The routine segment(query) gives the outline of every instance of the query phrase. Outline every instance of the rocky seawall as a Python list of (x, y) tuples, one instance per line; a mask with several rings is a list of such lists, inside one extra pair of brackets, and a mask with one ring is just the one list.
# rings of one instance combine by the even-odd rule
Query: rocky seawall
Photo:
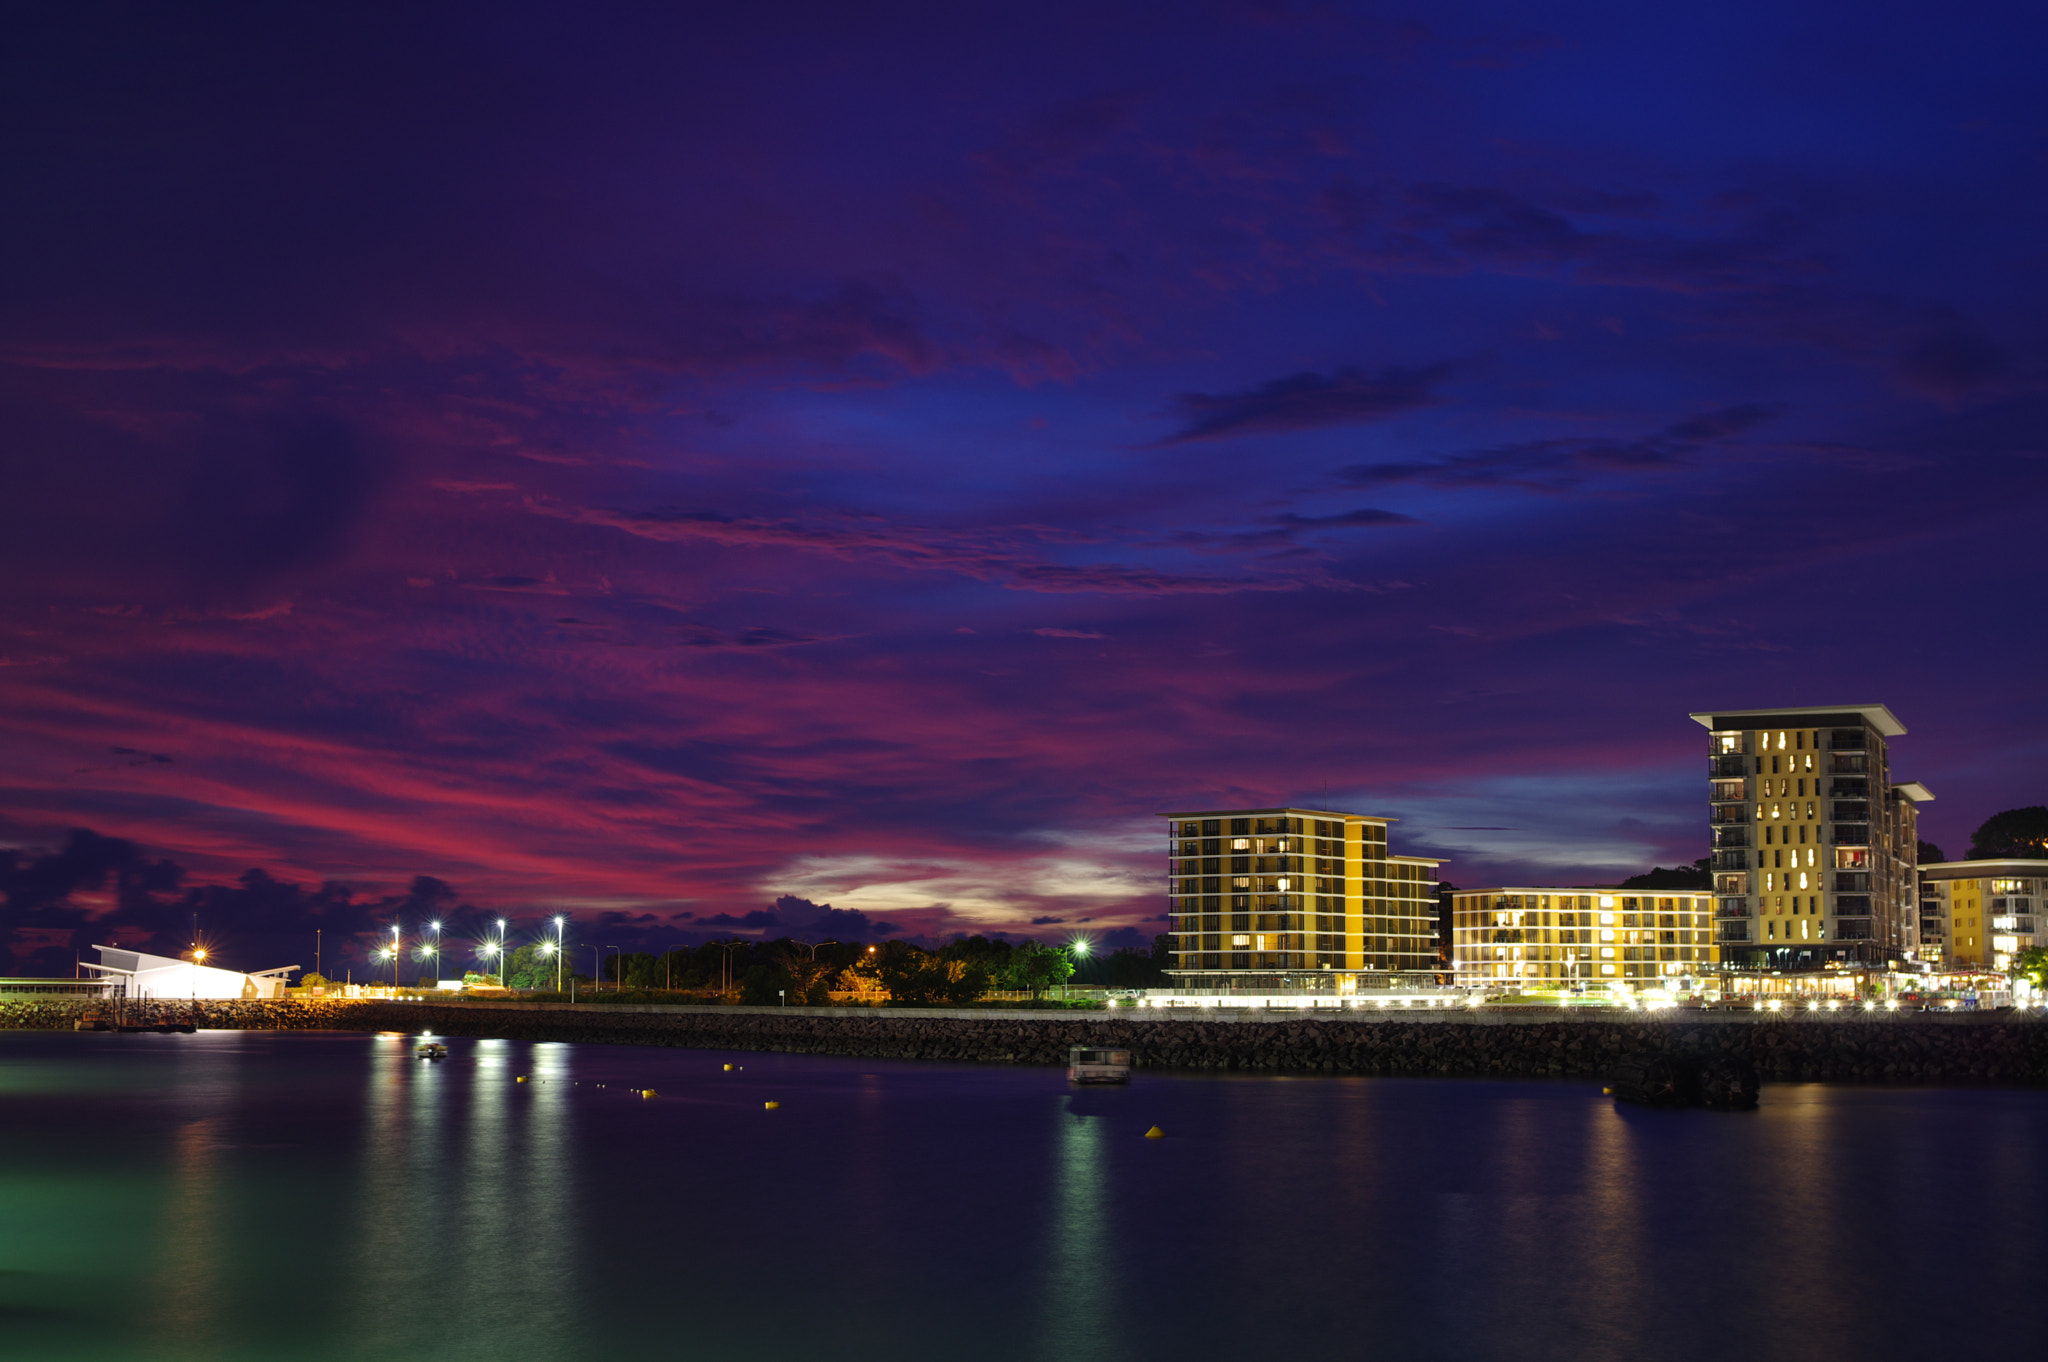
[[(1107, 1014), (1026, 1016), (855, 1009), (628, 1008), (330, 1001), (201, 1003), (197, 1020), (201, 1029), (313, 1029), (388, 1030), (531, 1040), (766, 1051), (896, 1059), (1035, 1065), (1063, 1064), (1073, 1044), (1129, 1048), (1138, 1067), (1425, 1076), (1603, 1077), (1630, 1056), (1681, 1056), (1698, 1063), (1719, 1059), (1747, 1062), (1764, 1081), (1839, 1081), (1914, 1084), (1973, 1083), (2048, 1087), (2048, 1022), (1998, 1016), (1754, 1019), (1747, 1015), (1579, 1016), (1566, 1020), (1421, 1014), (1395, 1019), (1316, 1018), (1286, 1014), (1223, 1021)], [(0, 1027), (69, 1030), (85, 1006), (68, 1001), (0, 1003)], [(129, 1004), (131, 1022), (184, 1021), (193, 1010), (186, 1004)]]

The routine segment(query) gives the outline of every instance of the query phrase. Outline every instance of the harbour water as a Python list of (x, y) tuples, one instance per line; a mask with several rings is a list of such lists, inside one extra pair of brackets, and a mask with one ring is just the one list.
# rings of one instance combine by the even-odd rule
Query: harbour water
[(1903, 1358), (2009, 1345), (2031, 1335), (2048, 1210), (2048, 1092), (1771, 1085), (1754, 1114), (1621, 1109), (1586, 1084), (1140, 1073), (1128, 1089), (1069, 1090), (1060, 1071), (451, 1038), (448, 1060), (419, 1061), (416, 1036), (246, 1032), (151, 1036), (0, 1032), (0, 1325), (9, 1359), (519, 1358), (1178, 1359), (1341, 1357), (1480, 1359)]

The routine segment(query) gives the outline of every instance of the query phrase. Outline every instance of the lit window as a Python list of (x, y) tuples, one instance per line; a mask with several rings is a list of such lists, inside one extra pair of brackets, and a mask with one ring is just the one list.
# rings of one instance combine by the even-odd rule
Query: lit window
[[(1611, 896), (1600, 896), (1598, 905), (1602, 908), (1613, 908), (1615, 899)], [(1611, 922), (1611, 917), (1607, 917), (1602, 920)]]
[(1805, 872), (1801, 872), (1798, 877), (1798, 887), (1803, 890), (1809, 887), (1808, 882), (1808, 876)]
[[(1604, 942), (1613, 942), (1616, 938), (1616, 933), (1612, 930), (1602, 930), (1600, 934), (1600, 940)], [(1606, 953), (1611, 957), (1612, 951)]]
[(1232, 935), (1231, 942), (1233, 948), (1244, 948), (1248, 947), (1250, 943), (1250, 939), (1248, 935), (1240, 934)]
[(1249, 849), (1250, 845), (1249, 839), (1243, 838), (1238, 838), (1233, 841), (1233, 850), (1243, 851)]

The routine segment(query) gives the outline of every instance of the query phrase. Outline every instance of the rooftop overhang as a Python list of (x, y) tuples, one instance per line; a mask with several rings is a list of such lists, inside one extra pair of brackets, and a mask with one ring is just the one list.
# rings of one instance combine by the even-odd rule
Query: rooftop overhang
[(1919, 803), (1932, 802), (1935, 797), (1921, 782), (1913, 781), (1894, 784), (1892, 788), (1894, 793), (1900, 797)]
[(1767, 709), (1734, 709), (1694, 712), (1688, 716), (1711, 731), (1760, 729), (1782, 725), (1799, 726), (1801, 720), (1818, 720), (1825, 716), (1858, 716), (1886, 738), (1901, 736), (1908, 730), (1883, 704), (1861, 704)]
[(1954, 861), (1920, 865), (1918, 869), (1922, 878), (1939, 880), (2007, 877), (2018, 878), (2048, 878), (2048, 859), (1998, 858), (1970, 861)]
[(1380, 824), (1386, 824), (1400, 820), (1392, 818), (1325, 809), (1320, 810), (1296, 807), (1248, 809), (1243, 808), (1177, 812), (1164, 812), (1154, 815), (1170, 819), (1294, 815), (1322, 819), (1333, 819)]

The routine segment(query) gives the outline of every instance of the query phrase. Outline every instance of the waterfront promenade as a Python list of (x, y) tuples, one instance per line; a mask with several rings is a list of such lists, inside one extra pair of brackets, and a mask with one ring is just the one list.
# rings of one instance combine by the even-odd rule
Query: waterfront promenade
[[(201, 1028), (375, 1030), (542, 1041), (728, 1049), (895, 1059), (1023, 1065), (1062, 1065), (1070, 1045), (1130, 1047), (1140, 1068), (1466, 1077), (1601, 1077), (1625, 1056), (1666, 1054), (1747, 1060), (1764, 1080), (2048, 1086), (2048, 1020), (2012, 1013), (1919, 1014), (1698, 1012), (1569, 1014), (1526, 1008), (1338, 1014), (1268, 1011), (1186, 1013), (738, 1007), (479, 1002), (333, 1001), (199, 1003)], [(69, 1002), (0, 1003), (0, 1027), (69, 1030), (83, 1006)], [(129, 1004), (132, 1018), (184, 1019), (189, 1003)]]

